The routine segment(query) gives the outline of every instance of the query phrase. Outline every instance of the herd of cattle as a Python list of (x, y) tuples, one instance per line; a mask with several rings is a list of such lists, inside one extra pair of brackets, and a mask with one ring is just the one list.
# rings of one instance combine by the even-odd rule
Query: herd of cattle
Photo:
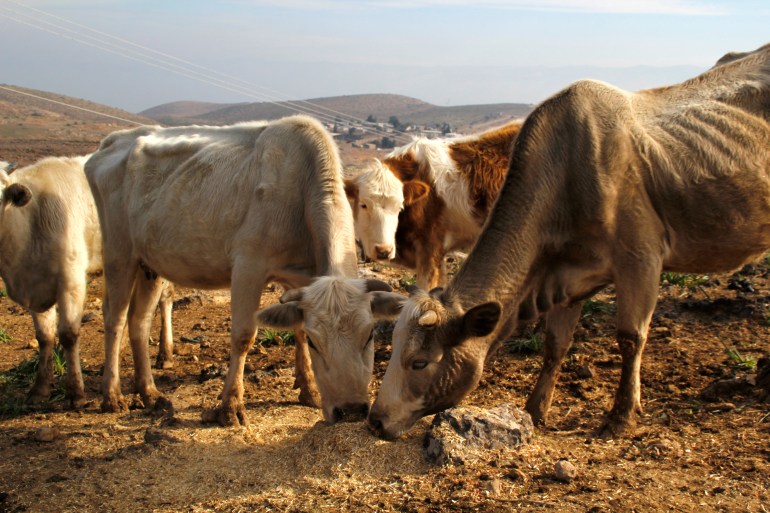
[[(170, 406), (154, 385), (147, 342), (153, 313), (160, 304), (162, 323), (157, 367), (172, 365), (171, 309), (174, 284), (196, 288), (230, 288), (232, 319), (230, 361), (220, 404), (203, 418), (228, 425), (247, 422), (243, 396), (244, 363), (259, 325), (297, 330), (296, 369), (302, 403), (320, 406), (328, 423), (366, 418), (372, 432), (384, 438), (397, 438), (421, 417), (455, 405), (477, 386), (487, 354), (514, 330), (518, 321), (545, 317), (546, 342), (543, 369), (525, 406), (537, 424), (545, 422), (560, 369), (584, 300), (613, 282), (617, 293), (617, 338), (622, 358), (621, 380), (603, 432), (615, 436), (633, 429), (640, 404), (640, 362), (657, 297), (660, 271), (714, 272), (731, 270), (763, 254), (770, 246), (770, 44), (752, 52), (728, 54), (707, 72), (675, 86), (630, 93), (596, 81), (578, 81), (542, 103), (525, 120), (461, 140), (414, 140), (356, 176), (345, 179), (335, 141), (316, 120), (303, 116), (228, 126), (144, 127), (114, 132), (89, 157), (51, 157), (16, 171), (0, 170), (0, 272), (9, 297), (31, 312), (40, 349), (39, 373), (27, 399), (35, 403), (48, 398), (53, 380), (52, 351), (56, 334), (67, 356), (66, 398), (75, 409), (85, 402), (77, 345), (88, 273), (103, 269), (105, 353), (102, 410), (125, 410), (119, 379), (119, 347), (126, 334), (132, 347), (136, 389), (147, 408)], [(393, 260), (417, 270), (417, 285), (404, 297), (380, 281), (357, 278), (357, 238), (369, 259)], [(371, 412), (367, 393), (373, 368), (372, 330), (377, 318), (396, 318), (391, 358)], [(443, 267), (446, 252), (470, 248), (467, 259), (449, 284)], [(286, 290), (279, 303), (259, 310), (261, 292), (268, 282), (279, 282)]]

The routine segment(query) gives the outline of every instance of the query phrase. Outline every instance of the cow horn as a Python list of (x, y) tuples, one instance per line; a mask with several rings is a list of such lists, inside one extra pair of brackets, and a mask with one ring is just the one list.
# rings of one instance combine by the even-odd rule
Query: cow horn
[(419, 317), (418, 322), (419, 326), (429, 327), (437, 325), (438, 320), (438, 316), (436, 312), (432, 310), (428, 310)]
[(297, 288), (288, 290), (282, 294), (279, 300), (281, 304), (282, 304), (294, 301), (299, 301), (302, 299), (304, 290), (303, 288)]
[(390, 292), (392, 291), (392, 287), (384, 281), (375, 279), (367, 279), (365, 283), (366, 283), (366, 291), (368, 292), (379, 291)]

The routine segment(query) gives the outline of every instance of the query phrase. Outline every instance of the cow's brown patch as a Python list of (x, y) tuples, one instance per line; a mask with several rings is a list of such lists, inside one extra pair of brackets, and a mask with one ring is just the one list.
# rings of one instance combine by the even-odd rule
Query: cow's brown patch
[(498, 195), (508, 169), (510, 160), (511, 147), (521, 128), (523, 122), (517, 121), (503, 126), (497, 129), (483, 133), (478, 138), (462, 140), (452, 143), (449, 147), (449, 151), (458, 168), (468, 183), (475, 214), (481, 224), (486, 218), (490, 209)]

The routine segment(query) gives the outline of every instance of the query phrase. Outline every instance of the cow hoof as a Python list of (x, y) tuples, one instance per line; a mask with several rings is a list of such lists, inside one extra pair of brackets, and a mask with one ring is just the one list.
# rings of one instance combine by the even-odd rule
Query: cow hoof
[(546, 422), (546, 413), (536, 408), (525, 407), (525, 411), (530, 414), (531, 420), (532, 418), (533, 425), (538, 426), (545, 426)]
[(28, 394), (26, 398), (25, 402), (30, 405), (40, 405), (48, 401), (49, 397), (49, 393), (44, 393), (38, 390), (32, 389)]
[(304, 406), (307, 406), (313, 408), (320, 409), (322, 406), (320, 395), (316, 390), (309, 390), (302, 388), (299, 395), (299, 403)]
[(173, 417), (175, 412), (174, 406), (170, 400), (164, 396), (160, 396), (156, 398), (151, 409), (149, 409), (149, 413), (154, 417), (158, 418), (165, 417)]
[(173, 369), (175, 366), (173, 359), (167, 358), (159, 358), (156, 360), (155, 367), (157, 369), (166, 370)]
[(69, 398), (69, 405), (71, 409), (76, 410), (80, 410), (84, 409), (84, 408), (87, 403), (87, 398), (83, 395), (76, 395)]
[(635, 423), (627, 419), (616, 419), (611, 417), (601, 426), (596, 435), (599, 439), (608, 439), (621, 438), (631, 434), (635, 431)]
[(117, 396), (115, 397), (105, 397), (101, 404), (101, 411), (105, 413), (120, 413), (128, 411), (128, 404), (122, 396)]
[(244, 426), (248, 425), (248, 421), (244, 406), (236, 406), (231, 408), (221, 405), (221, 406), (205, 410), (202, 415), (202, 421), (205, 423), (216, 423), (223, 427), (240, 426)]

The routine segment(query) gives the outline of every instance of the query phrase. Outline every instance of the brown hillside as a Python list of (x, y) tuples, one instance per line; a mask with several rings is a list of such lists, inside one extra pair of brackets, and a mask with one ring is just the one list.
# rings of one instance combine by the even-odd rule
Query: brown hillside
[(0, 88), (0, 159), (15, 162), (20, 166), (30, 164), (44, 156), (86, 154), (96, 150), (101, 139), (112, 131), (142, 124), (157, 124), (154, 120), (119, 109), (88, 101), (58, 94), (2, 84)]

